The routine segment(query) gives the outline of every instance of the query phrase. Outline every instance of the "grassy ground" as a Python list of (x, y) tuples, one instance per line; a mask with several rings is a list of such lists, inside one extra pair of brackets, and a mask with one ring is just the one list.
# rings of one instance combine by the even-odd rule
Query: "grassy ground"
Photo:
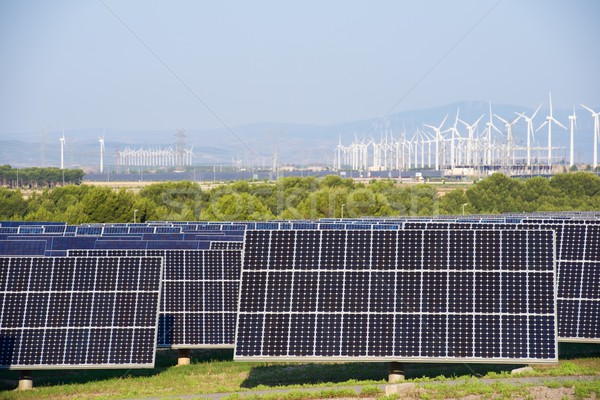
[[(368, 386), (363, 397), (379, 397), (372, 385), (385, 383), (387, 372), (387, 363), (326, 363), (314, 364), (292, 363), (242, 363), (232, 362), (232, 350), (192, 351), (192, 366), (176, 367), (176, 351), (159, 351), (156, 368), (151, 370), (106, 370), (34, 371), (34, 390), (26, 392), (14, 392), (20, 374), (16, 371), (2, 371), (0, 382), (0, 399), (97, 399), (159, 397), (181, 394), (198, 394), (251, 391), (277, 387), (291, 387), (359, 385)], [(490, 385), (478, 385), (476, 377), (510, 377), (509, 370), (519, 366), (475, 364), (406, 364), (406, 375), (409, 380), (428, 388), (418, 396), (425, 398), (445, 398), (451, 393), (484, 394), (489, 392)], [(561, 376), (598, 375), (599, 379), (593, 382), (572, 383), (584, 393), (600, 390), (600, 345), (561, 344), (561, 360), (558, 365), (535, 366), (531, 376)], [(341, 390), (310, 395), (294, 392), (274, 397), (298, 400), (305, 398), (349, 397), (348, 391)], [(518, 395), (525, 389), (509, 384), (495, 388), (500, 392)], [(445, 385), (445, 381), (456, 378), (465, 379), (465, 385)]]

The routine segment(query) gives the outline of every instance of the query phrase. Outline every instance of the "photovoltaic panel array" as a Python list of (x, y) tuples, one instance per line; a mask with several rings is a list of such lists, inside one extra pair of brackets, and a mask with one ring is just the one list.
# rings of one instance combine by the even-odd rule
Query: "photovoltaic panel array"
[(472, 216), (462, 217), (450, 216), (384, 219), (373, 218), (355, 219), (324, 219), (314, 224), (298, 223), (292, 224), (298, 229), (320, 228), (325, 230), (374, 229), (389, 228), (393, 230), (410, 229), (440, 229), (459, 230), (482, 229), (509, 229), (554, 230), (556, 234), (557, 259), (558, 315), (558, 342), (582, 342), (595, 343), (600, 342), (600, 302), (598, 291), (600, 279), (600, 221), (588, 218), (586, 213), (576, 218), (570, 217), (568, 213), (548, 214), (519, 214), (508, 216)]
[(428, 230), (372, 231), (360, 230), (330, 231), (246, 231), (234, 359), (258, 361), (311, 360), (465, 362), (519, 363), (557, 362), (555, 279), (555, 237), (553, 231), (507, 230)]
[(0, 263), (0, 368), (18, 369), (103, 368), (150, 368), (154, 366), (162, 267), (162, 257), (118, 257), (96, 258), (52, 257), (2, 257)]
[(161, 256), (165, 259), (158, 337), (158, 346), (176, 348), (232, 348), (234, 344), (235, 327), (241, 265), (241, 250), (71, 250), (68, 255), (89, 256), (132, 256), (136, 255)]
[(87, 258), (61, 257), (2, 257), (0, 263), (0, 368), (16, 369), (103, 368), (153, 368), (154, 364), (162, 267), (162, 258), (153, 257)]
[(600, 343), (600, 225), (584, 221), (560, 220), (545, 220), (534, 223), (527, 221), (513, 224), (501, 223), (486, 224), (485, 222), (471, 223), (460, 223), (439, 221), (419, 222), (410, 222), (405, 225), (409, 228), (432, 229), (522, 229), (551, 229), (556, 232), (557, 260), (557, 300), (558, 322), (558, 341), (564, 342)]

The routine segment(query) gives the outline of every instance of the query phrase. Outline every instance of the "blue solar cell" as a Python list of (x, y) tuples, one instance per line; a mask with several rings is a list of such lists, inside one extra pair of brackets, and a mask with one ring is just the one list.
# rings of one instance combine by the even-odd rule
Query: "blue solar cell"
[(44, 240), (2, 240), (0, 243), (0, 255), (4, 256), (15, 255), (44, 255), (46, 248), (47, 242)]

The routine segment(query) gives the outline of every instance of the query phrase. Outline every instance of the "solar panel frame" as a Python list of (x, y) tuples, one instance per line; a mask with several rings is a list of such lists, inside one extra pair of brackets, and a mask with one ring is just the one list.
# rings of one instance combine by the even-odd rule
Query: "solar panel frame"
[[(21, 370), (65, 369), (115, 369), (154, 368), (156, 355), (155, 346), (158, 329), (158, 309), (161, 299), (163, 259), (159, 257), (116, 257), (111, 259), (87, 257), (22, 257), (0, 257), (0, 292), (2, 299), (0, 308), (0, 369)], [(20, 323), (7, 312), (8, 303), (3, 300), (10, 299), (16, 300), (24, 298), (21, 312)], [(26, 268), (18, 277), (17, 287), (8, 290), (9, 275), (14, 266)], [(132, 294), (138, 309), (118, 311), (116, 303), (119, 298), (121, 304), (127, 297), (131, 300)], [(112, 311), (94, 310), (94, 304), (108, 304), (113, 304)], [(154, 267), (155, 284), (140, 272), (148, 270)], [(7, 348), (11, 337), (15, 339), (12, 346), (19, 342), (18, 351)], [(147, 302), (145, 312), (138, 314), (139, 304)], [(136, 351), (141, 351), (138, 363), (134, 361)], [(45, 273), (38, 276), (32, 272), (37, 268)], [(125, 271), (132, 266), (134, 275), (128, 275)], [(28, 308), (29, 301), (40, 307)], [(94, 267), (92, 277), (89, 273), (90, 267)], [(97, 279), (105, 272), (105, 279)], [(16, 353), (18, 362), (12, 361)], [(11, 336), (6, 332), (13, 332)]]
[[(297, 239), (292, 266), (288, 268), (277, 268), (282, 264), (271, 257), (286, 252), (285, 248), (270, 249), (275, 231), (246, 231), (245, 252), (238, 302), (238, 315), (234, 361), (374, 361), (446, 362), (507, 363), (555, 363), (558, 359), (557, 325), (556, 282), (556, 236), (554, 232), (536, 230), (526, 234), (550, 238), (548, 242), (552, 247), (552, 263), (543, 270), (525, 270), (526, 274), (545, 274), (546, 291), (552, 293), (543, 303), (552, 312), (520, 314), (496, 312), (491, 314), (485, 309), (475, 311), (475, 318), (501, 330), (500, 318), (526, 318), (533, 334), (538, 335), (543, 342), (542, 356), (508, 357), (502, 351), (502, 343), (497, 355), (485, 355), (492, 350), (481, 350), (477, 356), (475, 352), (476, 326), (473, 322), (473, 347), (469, 357), (432, 357), (436, 350), (435, 346), (444, 346), (449, 352), (448, 343), (456, 340), (450, 326), (460, 326), (461, 317), (473, 315), (473, 311), (463, 311), (452, 313), (404, 313), (406, 326), (397, 322), (390, 322), (390, 313), (369, 310), (374, 304), (371, 299), (372, 289), (368, 291), (367, 305), (353, 294), (361, 288), (361, 279), (357, 275), (356, 285), (344, 286), (341, 297), (350, 296), (355, 299), (348, 304), (356, 311), (346, 311), (336, 297), (328, 297), (336, 277), (362, 273), (360, 269), (353, 268), (346, 254), (340, 258), (336, 251), (326, 253), (323, 249), (316, 250), (316, 264), (309, 270), (296, 267), (298, 252), (297, 245), (303, 243), (306, 238)], [(352, 337), (364, 337), (364, 324), (362, 320), (365, 315), (374, 317), (374, 326), (393, 326), (394, 345), (409, 347), (412, 345), (416, 355), (378, 354), (368, 336), (364, 347), (368, 350), (345, 347)], [(314, 273), (311, 278), (303, 282), (315, 282), (317, 288), (307, 294), (299, 306), (308, 307), (310, 311), (294, 309), (294, 304), (289, 308), (279, 300), (290, 294), (293, 303), (295, 281), (290, 282), (290, 288), (283, 284), (287, 279), (277, 280), (277, 284), (269, 286), (267, 276)], [(418, 317), (422, 320), (430, 320), (433, 324), (444, 322), (446, 327), (438, 332), (446, 340), (440, 345), (434, 340), (425, 343), (411, 338), (410, 332), (415, 332)], [(394, 270), (395, 273), (415, 274), (450, 274), (451, 270), (436, 269), (434, 259), (430, 270), (423, 269), (425, 262), (423, 257), (407, 256), (407, 270)], [(468, 270), (483, 276), (498, 273), (501, 280), (502, 274), (516, 274), (510, 270), (488, 271), (482, 265), (479, 269)], [(399, 235), (432, 233), (431, 230), (411, 231), (380, 231), (372, 230), (371, 233)], [(384, 269), (378, 269), (372, 263), (372, 250), (368, 251), (367, 272), (371, 274), (389, 272)], [(348, 232), (359, 234), (366, 231), (336, 231), (336, 240), (348, 243)], [(261, 233), (268, 242), (266, 249), (256, 245)], [(480, 331), (479, 340), (485, 341), (493, 332)], [(311, 341), (313, 346), (311, 356), (301, 352)], [(318, 243), (322, 246), (326, 231), (314, 231), (319, 236)], [(396, 335), (402, 333), (405, 328), (408, 335), (398, 342)], [(299, 327), (305, 333), (292, 335), (293, 327)], [(421, 290), (419, 300), (421, 306), (426, 293)], [(317, 341), (326, 350), (317, 353)], [(508, 335), (504, 339), (506, 347), (512, 343)], [(528, 342), (532, 354), (536, 349), (532, 342)], [(312, 232), (299, 230), (295, 233), (306, 235)], [(423, 248), (417, 246), (414, 251), (415, 256)], [(532, 258), (529, 262), (541, 263), (540, 259)], [(394, 306), (393, 318), (398, 318), (398, 314)], [(290, 318), (286, 329), (286, 323), (281, 319)], [(330, 268), (323, 268), (323, 262), (329, 264)], [(362, 286), (373, 285), (371, 280)], [(450, 231), (439, 231), (449, 236)], [(396, 252), (402, 247), (396, 243)], [(386, 339), (379, 337), (373, 343)], [(483, 229), (475, 232), (490, 233)], [(269, 295), (265, 291), (277, 290)], [(423, 348), (424, 343), (433, 347)], [(345, 279), (341, 285), (348, 285)], [(322, 295), (325, 303), (320, 303)], [(260, 354), (253, 353), (257, 348)], [(447, 296), (443, 301), (448, 304)], [(515, 232), (504, 230), (498, 232)], [(473, 307), (477, 305), (474, 298)]]

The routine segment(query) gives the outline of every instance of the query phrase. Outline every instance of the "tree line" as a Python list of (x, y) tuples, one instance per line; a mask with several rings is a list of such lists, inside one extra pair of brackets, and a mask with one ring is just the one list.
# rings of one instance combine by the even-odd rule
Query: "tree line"
[(80, 169), (61, 169), (54, 167), (45, 168), (33, 167), (19, 169), (6, 165), (0, 165), (0, 185), (4, 187), (15, 188), (32, 188), (54, 187), (59, 185), (72, 184), (81, 184), (84, 175), (84, 171)]
[(367, 184), (336, 176), (299, 178), (295, 177), (282, 178), (275, 182), (257, 182), (239, 181), (204, 190), (196, 183), (184, 181), (151, 184), (136, 193), (123, 189), (115, 191), (109, 188), (86, 185), (70, 185), (44, 189), (25, 198), (20, 190), (0, 188), (0, 220), (65, 221), (70, 224), (113, 222), (132, 222), (135, 209), (138, 221), (157, 220), (250, 220), (338, 218), (342, 216), (347, 218), (369, 216), (377, 217), (411, 215), (461, 214), (463, 210), (467, 213), (489, 213), (584, 210), (600, 210), (600, 178), (592, 173), (578, 172), (557, 175), (551, 178), (538, 177), (526, 179), (509, 178), (501, 174), (495, 174), (464, 189), (455, 189), (441, 196), (434, 186), (426, 184), (400, 185), (394, 180), (374, 180)]

